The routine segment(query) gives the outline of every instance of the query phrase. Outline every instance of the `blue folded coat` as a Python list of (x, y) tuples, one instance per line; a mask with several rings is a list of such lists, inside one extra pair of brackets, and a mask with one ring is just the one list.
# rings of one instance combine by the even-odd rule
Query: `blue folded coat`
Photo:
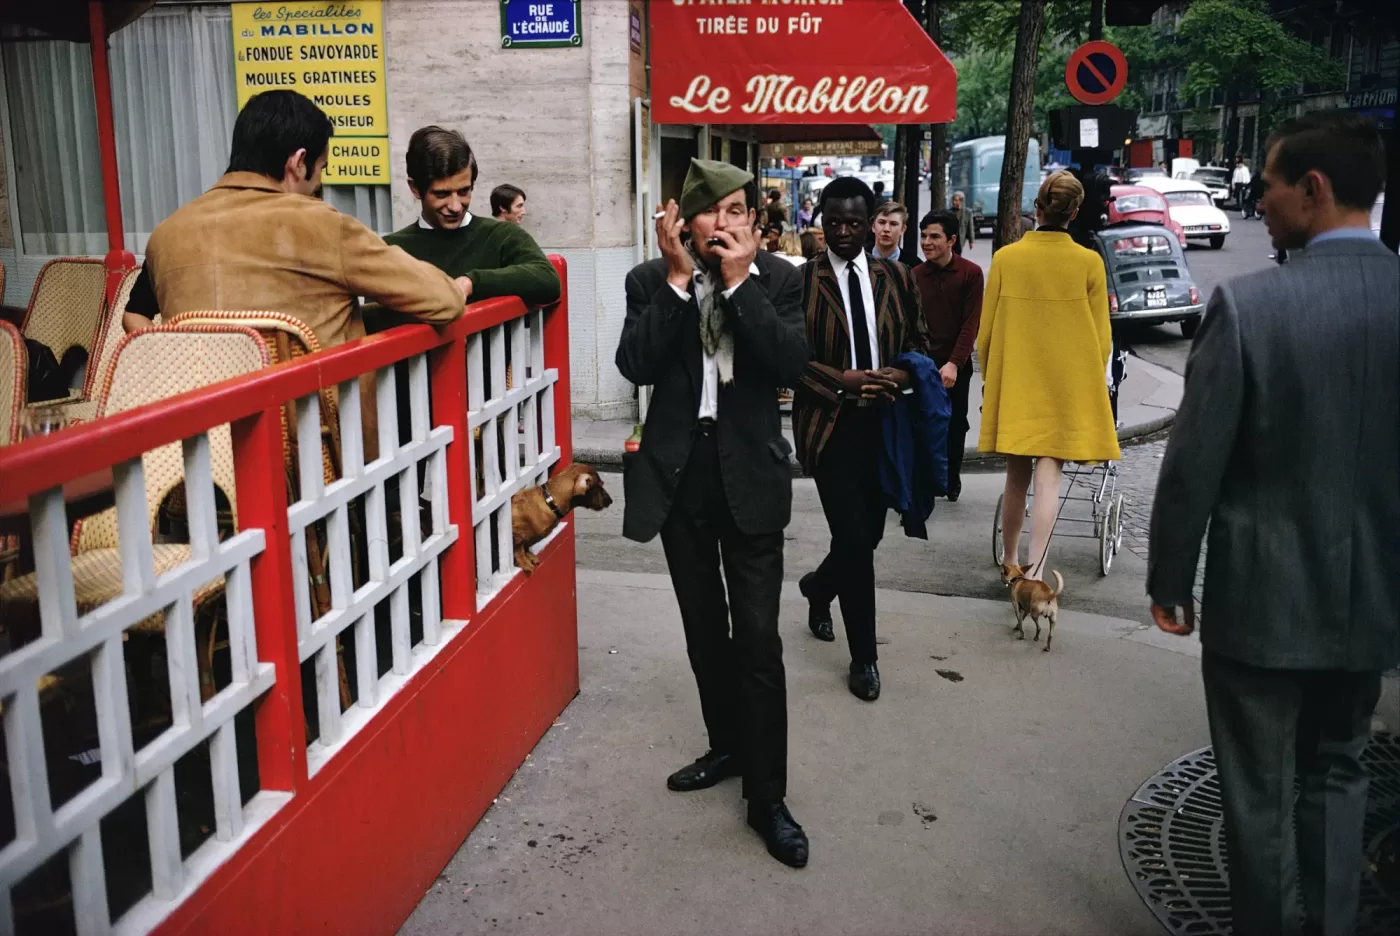
[(934, 508), (935, 498), (946, 493), (948, 456), (947, 451), (948, 430), (951, 416), (951, 403), (934, 360), (918, 352), (904, 352), (889, 365), (911, 373), (911, 392), (900, 394), (895, 403), (884, 408), (882, 415), (882, 451), (879, 464), (881, 486), (887, 505), (900, 513), (906, 536), (928, 539), (926, 523)]

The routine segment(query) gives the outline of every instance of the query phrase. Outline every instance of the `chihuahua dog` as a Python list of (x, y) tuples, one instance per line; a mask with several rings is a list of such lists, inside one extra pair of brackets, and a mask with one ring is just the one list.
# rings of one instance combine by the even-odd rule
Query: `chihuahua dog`
[(1026, 577), (1024, 568), (1013, 563), (1002, 563), (1002, 581), (1009, 588), (1010, 598), (1017, 621), (1014, 632), (1018, 634), (1018, 639), (1024, 640), (1024, 619), (1030, 615), (1036, 628), (1033, 640), (1038, 641), (1043, 617), (1048, 623), (1047, 641), (1043, 651), (1049, 652), (1058, 612), (1058, 597), (1063, 589), (1063, 578), (1057, 570), (1052, 572), (1057, 584), (1053, 590), (1044, 582)]
[(582, 506), (595, 511), (605, 510), (613, 502), (596, 470), (584, 464), (574, 463), (547, 480), (543, 485), (522, 490), (511, 498), (511, 510), (515, 565), (529, 576), (539, 561), (530, 547), (543, 540), (572, 509)]

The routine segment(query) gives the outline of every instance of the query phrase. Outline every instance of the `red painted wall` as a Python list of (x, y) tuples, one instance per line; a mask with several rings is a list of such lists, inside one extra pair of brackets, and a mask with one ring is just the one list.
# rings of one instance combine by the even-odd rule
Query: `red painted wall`
[(154, 932), (164, 936), (189, 933), (218, 934), (392, 933), (401, 925), (516, 769), (579, 689), (574, 535), (572, 524), (551, 543), (533, 576), (518, 578), (418, 675), (243, 848)]

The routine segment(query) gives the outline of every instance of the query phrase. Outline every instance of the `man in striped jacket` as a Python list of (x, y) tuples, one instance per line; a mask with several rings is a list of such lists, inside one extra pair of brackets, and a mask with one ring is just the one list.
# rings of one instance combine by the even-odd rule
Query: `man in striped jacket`
[(803, 267), (807, 338), (813, 358), (795, 389), (793, 425), (798, 458), (806, 474), (814, 478), (831, 534), (830, 551), (817, 569), (802, 577), (798, 585), (809, 603), (809, 627), (819, 640), (834, 641), (831, 601), (839, 600), (851, 656), (849, 689), (857, 697), (870, 702), (879, 698), (880, 683), (877, 665), (873, 554), (883, 535), (886, 511), (878, 470), (881, 448), (881, 408), (909, 385), (909, 374), (887, 366), (903, 350), (926, 352), (928, 341), (915, 286), (907, 266), (873, 257), (864, 250), (875, 206), (875, 194), (855, 176), (833, 180), (822, 192), (821, 205), (827, 248)]

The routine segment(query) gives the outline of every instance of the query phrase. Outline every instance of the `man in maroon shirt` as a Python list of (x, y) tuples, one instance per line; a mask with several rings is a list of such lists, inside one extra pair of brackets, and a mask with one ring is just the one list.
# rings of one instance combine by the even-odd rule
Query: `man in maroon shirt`
[(948, 500), (957, 502), (961, 489), (960, 471), (969, 424), (967, 418), (972, 370), (971, 357), (979, 326), (985, 278), (979, 265), (955, 253), (959, 220), (953, 212), (945, 210), (927, 213), (920, 222), (921, 247), (926, 260), (912, 269), (930, 339), (929, 354), (940, 367), (941, 378), (949, 393), (952, 409), (948, 435)]

